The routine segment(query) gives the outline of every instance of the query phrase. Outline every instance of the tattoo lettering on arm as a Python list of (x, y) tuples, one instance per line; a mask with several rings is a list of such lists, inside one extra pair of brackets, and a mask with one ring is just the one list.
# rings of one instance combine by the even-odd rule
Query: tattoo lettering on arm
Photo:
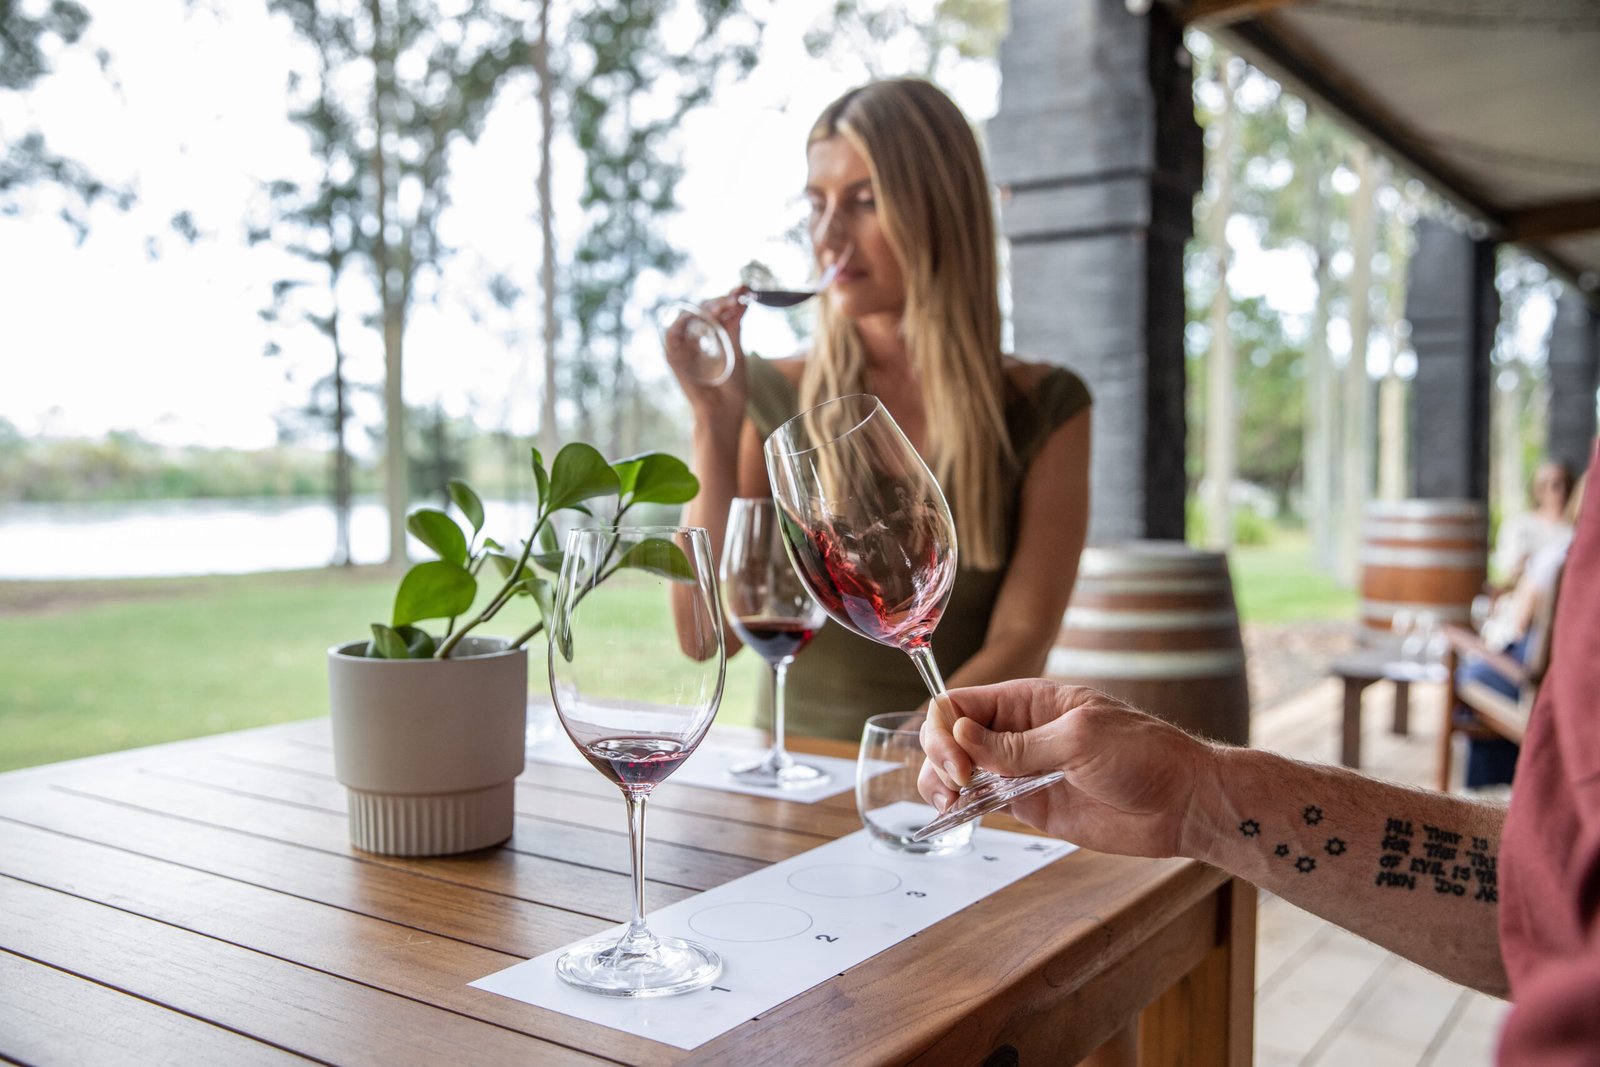
[[(1497, 856), (1490, 852), (1488, 839), (1476, 837), (1466, 840), (1461, 833), (1426, 824), (1420, 824), (1422, 833), (1419, 840), (1411, 820), (1388, 818), (1382, 843), (1376, 885), (1416, 891), (1419, 877), (1438, 894), (1465, 898), (1475, 882), (1477, 888), (1470, 898), (1485, 903), (1497, 903)], [(1415, 844), (1421, 844), (1420, 854), (1412, 849)]]

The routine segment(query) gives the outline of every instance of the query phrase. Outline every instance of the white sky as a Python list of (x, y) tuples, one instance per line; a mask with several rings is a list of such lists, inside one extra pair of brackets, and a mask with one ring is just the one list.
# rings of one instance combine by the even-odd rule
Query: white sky
[[(137, 184), (141, 202), (130, 214), (99, 208), (83, 246), (53, 214), (57, 196), (48, 190), (30, 194), (23, 217), (0, 219), (0, 412), (27, 434), (95, 435), (125, 427), (162, 442), (263, 447), (275, 441), (274, 412), (303, 402), (311, 380), (327, 371), (327, 350), (319, 342), (275, 360), (261, 355), (269, 334), (257, 316), (283, 264), (268, 247), (247, 248), (244, 221), (264, 181), (306, 164), (302, 137), (286, 118), (284, 77), (291, 33), (252, 3), (227, 4), (223, 16), (170, 0), (91, 3), (93, 39), (110, 50), (120, 88), (114, 89), (82, 48), (61, 55), (56, 73), (25, 101), (0, 102), (0, 137), (34, 124), (57, 150), (83, 160), (104, 178)], [(407, 338), (406, 398), (476, 415), (482, 425), (532, 430), (538, 401), (537, 227), (533, 219), (537, 113), (531, 94), (506, 101), (457, 170), (445, 236), (462, 251), (446, 271), (451, 287), (438, 308), (417, 308)], [(833, 0), (785, 0), (767, 10), (762, 62), (748, 81), (690, 117), (682, 131), (687, 171), (668, 233), (691, 256), (671, 295), (706, 296), (734, 285), (739, 267), (797, 219), (805, 131), (823, 105), (867, 74), (846, 56), (814, 61), (803, 51), (802, 33), (830, 8)], [(1251, 248), (1237, 246), (1232, 285), (1240, 295), (1264, 295), (1283, 312), (1307, 315), (1315, 295), (1303, 256)], [(494, 310), (476, 324), (465, 308), (489, 306), (476, 291), (492, 268), (505, 271), (530, 295), (512, 317)], [(559, 248), (570, 252), (578, 219), (559, 205), (575, 203), (579, 164), (570, 151), (557, 161)], [(974, 120), (990, 117), (998, 100), (993, 77), (970, 69), (952, 91)], [(755, 347), (779, 351), (794, 342), (780, 316), (757, 312), (746, 319)], [(191, 247), (167, 227), (171, 215), (190, 209), (204, 236)], [(377, 381), (381, 361), (368, 351), (365, 376)], [(152, 235), (162, 247), (158, 258), (145, 254)], [(638, 362), (641, 374), (657, 373), (647, 355)]]

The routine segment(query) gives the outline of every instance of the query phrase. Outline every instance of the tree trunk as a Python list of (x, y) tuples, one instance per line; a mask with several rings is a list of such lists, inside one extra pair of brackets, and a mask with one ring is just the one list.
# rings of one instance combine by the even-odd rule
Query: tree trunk
[(1227, 278), (1231, 259), (1226, 230), (1232, 210), (1233, 158), (1237, 133), (1233, 99), (1236, 59), (1224, 56), (1217, 70), (1223, 100), (1218, 114), (1219, 138), (1211, 159), (1215, 191), (1208, 224), (1217, 287), (1209, 313), (1210, 345), (1207, 357), (1207, 378), (1205, 431), (1206, 540), (1209, 547), (1226, 551), (1233, 543), (1233, 518), (1230, 494), (1237, 468), (1237, 432), (1235, 402), (1236, 358), (1229, 326), (1231, 300)]
[(330, 294), (335, 302), (330, 315), (330, 331), (334, 352), (333, 384), (334, 392), (334, 470), (333, 503), (336, 525), (336, 542), (334, 564), (349, 567), (353, 562), (350, 540), (350, 531), (352, 495), (350, 457), (346, 440), (347, 409), (343, 368), (343, 355), (338, 333), (337, 288), (338, 271), (330, 271)]
[(1388, 272), (1386, 283), (1386, 326), (1390, 355), (1389, 367), (1379, 386), (1378, 449), (1378, 494), (1381, 499), (1397, 500), (1407, 497), (1406, 473), (1409, 469), (1406, 417), (1406, 386), (1395, 369), (1403, 346), (1402, 329), (1405, 299), (1405, 247), (1408, 229), (1399, 211), (1390, 214), (1387, 222), (1386, 253)]
[(1335, 487), (1335, 434), (1336, 398), (1327, 341), (1333, 295), (1332, 252), (1325, 247), (1328, 210), (1328, 197), (1319, 194), (1313, 232), (1317, 244), (1314, 253), (1314, 280), (1316, 295), (1306, 354), (1306, 391), (1304, 443), (1305, 467), (1305, 516), (1317, 565), (1325, 571), (1334, 570)]
[(542, 248), (539, 281), (543, 303), (543, 381), (539, 435), (540, 447), (547, 463), (552, 461), (560, 442), (556, 411), (557, 391), (557, 348), (559, 328), (556, 312), (556, 266), (552, 182), (552, 149), (554, 129), (553, 78), (550, 56), (550, 0), (540, 0), (539, 37), (534, 50), (534, 65), (539, 84), (538, 92), (541, 121), (539, 170), (537, 181), (538, 206), (540, 215)]
[(1369, 430), (1369, 385), (1367, 357), (1370, 316), (1371, 266), (1375, 242), (1373, 205), (1380, 168), (1374, 162), (1369, 148), (1359, 143), (1352, 156), (1359, 182), (1352, 204), (1351, 219), (1353, 261), (1349, 285), (1349, 325), (1352, 344), (1344, 378), (1341, 445), (1339, 580), (1346, 586), (1354, 586), (1359, 574), (1360, 523), (1370, 493), (1371, 445)]
[(387, 35), (381, 0), (368, 0), (372, 39), (370, 55), (374, 79), (372, 106), (374, 123), (373, 168), (376, 184), (377, 233), (375, 237), (373, 257), (380, 297), (385, 359), (384, 407), (385, 411), (385, 496), (389, 527), (389, 563), (400, 564), (407, 560), (405, 517), (409, 498), (403, 391), (403, 346), (404, 310), (393, 274), (396, 268), (391, 259), (388, 229), (391, 191), (384, 142), (392, 123), (394, 86), (391, 56), (385, 49)]

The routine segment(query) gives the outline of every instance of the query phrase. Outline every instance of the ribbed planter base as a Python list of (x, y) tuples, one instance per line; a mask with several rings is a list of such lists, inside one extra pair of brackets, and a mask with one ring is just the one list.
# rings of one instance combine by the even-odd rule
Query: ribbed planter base
[(468, 638), (463, 641), (456, 657), (445, 660), (384, 660), (361, 657), (359, 641), (329, 651), (330, 705), (337, 779), (348, 788), (350, 840), (356, 848), (380, 854), (406, 856), (447, 855), (495, 846), (513, 835), (515, 778), (524, 770), (528, 658), (525, 649), (506, 650), (503, 638)]
[(349, 818), (351, 842), (356, 848), (388, 855), (409, 856), (440, 855), (468, 851), (500, 844), (512, 835), (514, 819), (513, 810), (514, 782), (507, 782), (483, 789), (443, 795), (412, 795), (373, 793), (349, 788)]

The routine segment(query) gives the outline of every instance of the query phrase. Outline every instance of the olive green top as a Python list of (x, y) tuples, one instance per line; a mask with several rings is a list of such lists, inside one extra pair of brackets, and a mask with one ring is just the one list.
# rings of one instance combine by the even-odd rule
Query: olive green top
[[(859, 741), (865, 719), (874, 714), (909, 710), (927, 703), (928, 693), (909, 657), (898, 649), (872, 642), (829, 620), (789, 668), (786, 689), (787, 730), (800, 734)], [(1052, 432), (1092, 404), (1086, 384), (1069, 369), (1052, 369), (1026, 394), (1008, 388), (1005, 414), (1007, 430), (1018, 461), (1002, 472), (1008, 489), (1004, 523), (1005, 554), (1008, 559), (1015, 542), (1021, 488), (1027, 469)], [(947, 678), (982, 646), (1006, 569), (984, 570), (959, 566), (949, 603), (934, 635), (933, 649), (941, 671)], [(798, 397), (792, 384), (770, 363), (752, 355), (747, 360), (750, 396), (746, 412), (763, 438), (798, 412)], [(762, 686), (761, 714), (770, 715), (770, 686)], [(945, 486), (947, 495), (960, 488)]]

